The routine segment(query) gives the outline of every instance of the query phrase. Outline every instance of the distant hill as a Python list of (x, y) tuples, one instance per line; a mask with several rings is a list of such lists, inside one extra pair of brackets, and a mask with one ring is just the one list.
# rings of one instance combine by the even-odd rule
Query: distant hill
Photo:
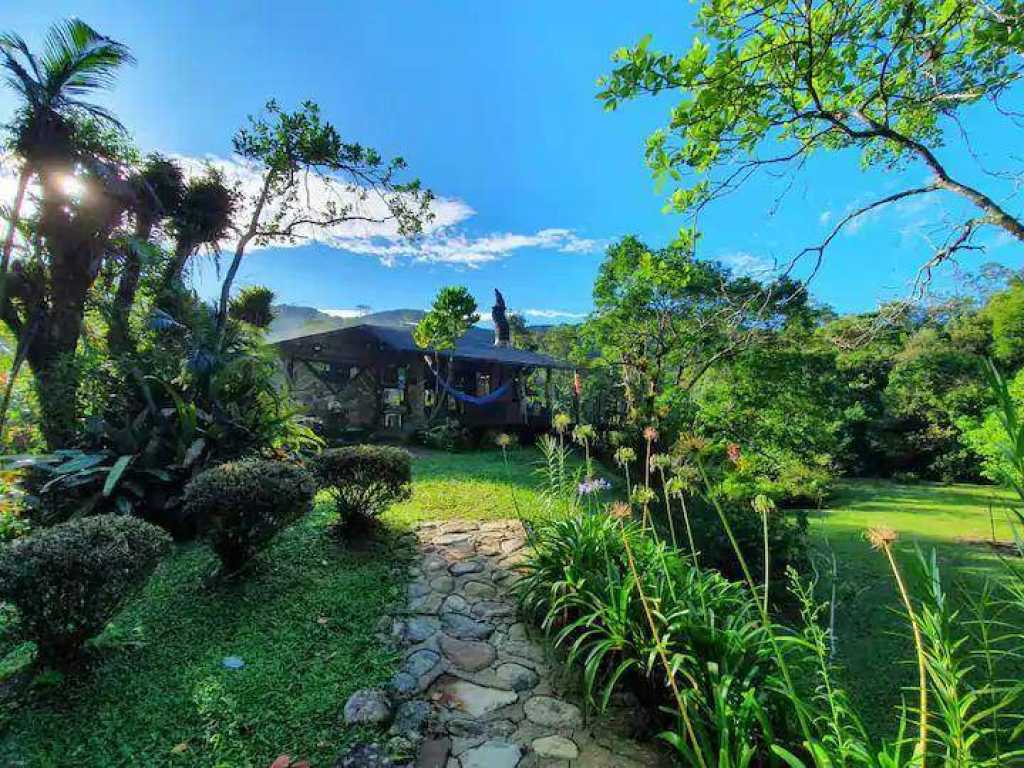
[[(404, 326), (416, 325), (426, 313), (422, 310), (412, 309), (402, 309), (388, 310), (352, 317), (335, 317), (312, 307), (283, 304), (273, 306), (275, 317), (268, 330), (267, 339), (271, 343), (290, 338), (328, 331), (365, 323), (399, 327)], [(548, 324), (527, 326), (528, 330), (537, 335), (542, 335), (555, 326)], [(492, 336), (494, 332), (490, 327), (476, 326), (469, 333)]]
[(354, 317), (336, 317), (312, 307), (282, 304), (273, 306), (275, 317), (268, 330), (267, 338), (269, 342), (343, 328), (362, 323), (370, 323), (392, 326), (415, 325), (425, 314), (422, 310), (402, 309), (374, 312)]

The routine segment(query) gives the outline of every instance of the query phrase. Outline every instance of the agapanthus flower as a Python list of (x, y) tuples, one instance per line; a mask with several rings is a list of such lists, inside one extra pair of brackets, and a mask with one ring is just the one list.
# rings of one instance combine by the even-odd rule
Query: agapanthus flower
[(883, 526), (869, 529), (864, 535), (874, 550), (880, 550), (887, 549), (897, 540), (898, 535), (894, 529)]
[(552, 425), (556, 432), (560, 434), (564, 433), (567, 430), (571, 423), (571, 417), (563, 413), (554, 414), (552, 421)]
[(672, 457), (666, 454), (652, 454), (650, 458), (650, 466), (651, 470), (668, 469), (673, 465)]
[(616, 450), (614, 457), (615, 461), (619, 466), (623, 466), (636, 460), (637, 457), (634, 449), (628, 446), (622, 446)]
[(753, 499), (751, 503), (755, 512), (760, 515), (767, 515), (775, 510), (776, 506), (773, 500), (765, 494), (757, 494)]
[(680, 437), (676, 443), (675, 449), (680, 454), (685, 456), (702, 452), (707, 447), (707, 441), (699, 436), (693, 435), (686, 435)]
[(502, 432), (497, 435), (495, 439), (496, 444), (502, 448), (506, 448), (512, 444), (512, 438), (509, 434)]
[(633, 489), (632, 496), (633, 502), (639, 506), (645, 506), (651, 503), (655, 498), (655, 494), (653, 490), (645, 486), (638, 486)]
[(582, 443), (594, 440), (596, 434), (593, 426), (586, 424), (579, 424), (574, 429), (572, 434), (575, 441), (582, 444)]
[(608, 513), (610, 517), (617, 519), (628, 519), (632, 517), (632, 509), (627, 503), (620, 501), (611, 504), (608, 508)]
[(578, 485), (577, 491), (580, 496), (585, 496), (609, 490), (612, 486), (605, 478), (589, 478)]
[(654, 427), (650, 426), (643, 429), (643, 435), (644, 439), (648, 442), (654, 442), (658, 440), (658, 432)]
[(730, 443), (727, 445), (726, 452), (727, 456), (733, 464), (738, 464), (741, 458), (741, 451), (739, 445), (735, 443)]

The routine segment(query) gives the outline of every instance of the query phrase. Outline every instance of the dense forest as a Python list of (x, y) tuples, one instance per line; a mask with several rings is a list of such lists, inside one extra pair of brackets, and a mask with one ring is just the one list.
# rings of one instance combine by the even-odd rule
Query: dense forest
[[(626, 238), (609, 248), (594, 289), (595, 312), (579, 326), (556, 326), (536, 335), (523, 328), (514, 341), (574, 360), (586, 374), (578, 406), (583, 419), (631, 435), (636, 443), (644, 426), (655, 424), (669, 443), (684, 434), (699, 434), (720, 444), (740, 445), (745, 459), (728, 484), (739, 498), (764, 491), (781, 503), (819, 503), (827, 494), (838, 476), (879, 476), (904, 480), (981, 481), (995, 479), (1000, 455), (983, 362), (990, 358), (1012, 379), (1011, 391), (1024, 397), (1024, 283), (1014, 271), (992, 264), (958, 280), (956, 295), (934, 296), (922, 303), (885, 305), (870, 313), (841, 315), (814, 302), (807, 292), (784, 280), (769, 284), (733, 275), (722, 265), (698, 260), (683, 248), (652, 249), (635, 238)], [(558, 394), (566, 411), (574, 407), (572, 387), (566, 381)]]

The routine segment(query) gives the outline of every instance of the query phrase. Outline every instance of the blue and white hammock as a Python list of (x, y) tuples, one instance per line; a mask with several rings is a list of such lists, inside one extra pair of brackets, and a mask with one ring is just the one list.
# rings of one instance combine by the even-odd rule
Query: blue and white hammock
[(425, 358), (427, 364), (441, 388), (457, 400), (463, 402), (478, 406), (485, 406), (498, 401), (508, 392), (514, 383), (514, 379), (508, 380), (495, 390), (484, 396), (476, 396), (464, 393), (457, 390), (440, 377), (431, 364), (429, 358)]

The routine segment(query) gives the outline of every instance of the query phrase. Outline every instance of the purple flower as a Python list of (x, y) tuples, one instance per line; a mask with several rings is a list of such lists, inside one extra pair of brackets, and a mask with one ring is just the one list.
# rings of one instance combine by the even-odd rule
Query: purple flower
[(611, 488), (611, 484), (604, 478), (593, 478), (584, 481), (579, 484), (577, 489), (580, 496), (584, 496), (608, 490)]

